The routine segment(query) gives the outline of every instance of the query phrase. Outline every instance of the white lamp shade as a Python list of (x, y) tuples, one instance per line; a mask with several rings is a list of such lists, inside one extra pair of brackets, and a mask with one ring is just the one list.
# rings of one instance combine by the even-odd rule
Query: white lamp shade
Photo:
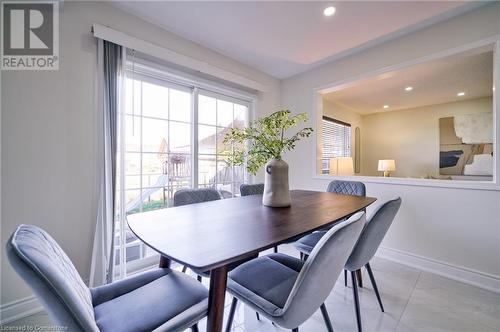
[(354, 174), (353, 161), (354, 160), (350, 157), (340, 157), (336, 158), (331, 158), (329, 162), (329, 171), (330, 175), (343, 175), (345, 176)]
[(395, 161), (396, 160), (379, 160), (378, 163), (378, 171), (391, 171), (391, 172), (396, 170)]

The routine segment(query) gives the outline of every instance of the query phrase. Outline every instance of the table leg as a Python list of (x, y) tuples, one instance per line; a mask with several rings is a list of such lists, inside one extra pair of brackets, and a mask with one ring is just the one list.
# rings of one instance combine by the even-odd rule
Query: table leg
[(227, 280), (227, 273), (228, 271), (227, 266), (223, 266), (216, 269), (210, 271), (210, 281), (209, 296), (208, 309), (207, 332), (218, 332), (222, 331), (223, 327), (224, 304)]
[(162, 256), (160, 256), (159, 267), (162, 268), (170, 268), (171, 264), (171, 260), (166, 257)]
[(358, 283), (358, 285), (361, 289), (363, 286), (362, 277), (362, 273), (361, 269), (357, 269), (359, 270), (356, 270), (357, 279)]

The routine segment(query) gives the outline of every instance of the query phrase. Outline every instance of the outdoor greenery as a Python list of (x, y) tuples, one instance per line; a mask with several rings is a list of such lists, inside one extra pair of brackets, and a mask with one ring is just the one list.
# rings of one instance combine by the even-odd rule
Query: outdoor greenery
[(163, 199), (159, 199), (161, 200), (155, 200), (147, 202), (142, 203), (142, 209), (139, 207), (134, 208), (127, 212), (127, 214), (132, 214), (142, 212), (159, 209), (166, 207), (165, 203)]
[[(281, 154), (285, 151), (294, 150), (296, 142), (305, 137), (309, 137), (314, 129), (307, 127), (302, 129), (290, 137), (285, 137), (286, 131), (297, 126), (308, 119), (307, 113), (302, 113), (292, 117), (290, 110), (280, 110), (266, 117), (260, 118), (250, 123), (248, 127), (244, 128), (233, 128), (224, 136), (224, 143), (232, 143), (235, 147), (228, 157), (229, 162), (235, 165), (244, 165), (246, 161), (246, 168), (249, 173), (256, 174), (259, 168), (264, 165), (271, 159), (281, 159)], [(248, 143), (247, 148), (244, 147)]]

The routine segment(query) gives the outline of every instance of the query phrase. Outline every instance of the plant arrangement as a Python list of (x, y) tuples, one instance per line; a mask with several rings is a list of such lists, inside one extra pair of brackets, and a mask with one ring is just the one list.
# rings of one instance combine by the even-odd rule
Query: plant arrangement
[(290, 137), (286, 136), (286, 131), (308, 120), (307, 113), (303, 113), (293, 116), (289, 110), (280, 110), (268, 116), (260, 118), (250, 123), (248, 127), (244, 128), (233, 128), (224, 136), (224, 144), (233, 143), (234, 149), (229, 154), (229, 162), (235, 165), (244, 165), (246, 162), (246, 168), (249, 173), (256, 174), (258, 170), (270, 160), (275, 159), (281, 159), (281, 155), (285, 151), (293, 150), (300, 139), (310, 136), (313, 131), (311, 127), (306, 127), (300, 130)]

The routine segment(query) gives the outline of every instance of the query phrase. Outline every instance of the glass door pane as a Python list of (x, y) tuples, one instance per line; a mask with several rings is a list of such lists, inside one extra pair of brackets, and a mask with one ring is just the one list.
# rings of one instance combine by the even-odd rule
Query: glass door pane
[(173, 195), (177, 189), (193, 186), (191, 174), (192, 148), (191, 144), (192, 130), (192, 91), (182, 87), (177, 88), (171, 84), (129, 72), (126, 81), (126, 94), (123, 118), (120, 135), (119, 162), (120, 174), (117, 195), (117, 202), (115, 248), (115, 262), (122, 270), (121, 276), (132, 267), (138, 267), (150, 257), (157, 254), (142, 243), (129, 229), (126, 222), (126, 215), (172, 206)]
[[(249, 180), (244, 166), (235, 167), (229, 164), (228, 155), (235, 149), (233, 145), (223, 143), (225, 135), (234, 127), (242, 128), (249, 123), (249, 104), (239, 100), (207, 91), (196, 93), (198, 109), (193, 109), (193, 89), (162, 80), (156, 75), (149, 76), (143, 72), (134, 72), (130, 69), (127, 73), (125, 92), (125, 106), (120, 114), (116, 204), (115, 260), (122, 277), (128, 272), (152, 263), (157, 255), (134, 236), (126, 224), (126, 216), (130, 214), (171, 207), (173, 203), (173, 196), (180, 188), (207, 187), (220, 190), (224, 197), (239, 195), (239, 186)], [(198, 137), (197, 141), (193, 142), (193, 137)], [(198, 154), (194, 155), (196, 149)]]
[(228, 155), (232, 152), (234, 147), (230, 144), (226, 144), (223, 142), (225, 135), (229, 132), (231, 128), (237, 127), (241, 128), (248, 124), (249, 114), (249, 105), (230, 98), (212, 93), (206, 93), (200, 92), (198, 96), (198, 103), (199, 107), (198, 112), (199, 123), (198, 128), (198, 142), (199, 156), (197, 156), (198, 164), (198, 181), (200, 187), (210, 187), (221, 191), (224, 196), (239, 195), (239, 187), (245, 180), (244, 167), (235, 167), (228, 163)]

